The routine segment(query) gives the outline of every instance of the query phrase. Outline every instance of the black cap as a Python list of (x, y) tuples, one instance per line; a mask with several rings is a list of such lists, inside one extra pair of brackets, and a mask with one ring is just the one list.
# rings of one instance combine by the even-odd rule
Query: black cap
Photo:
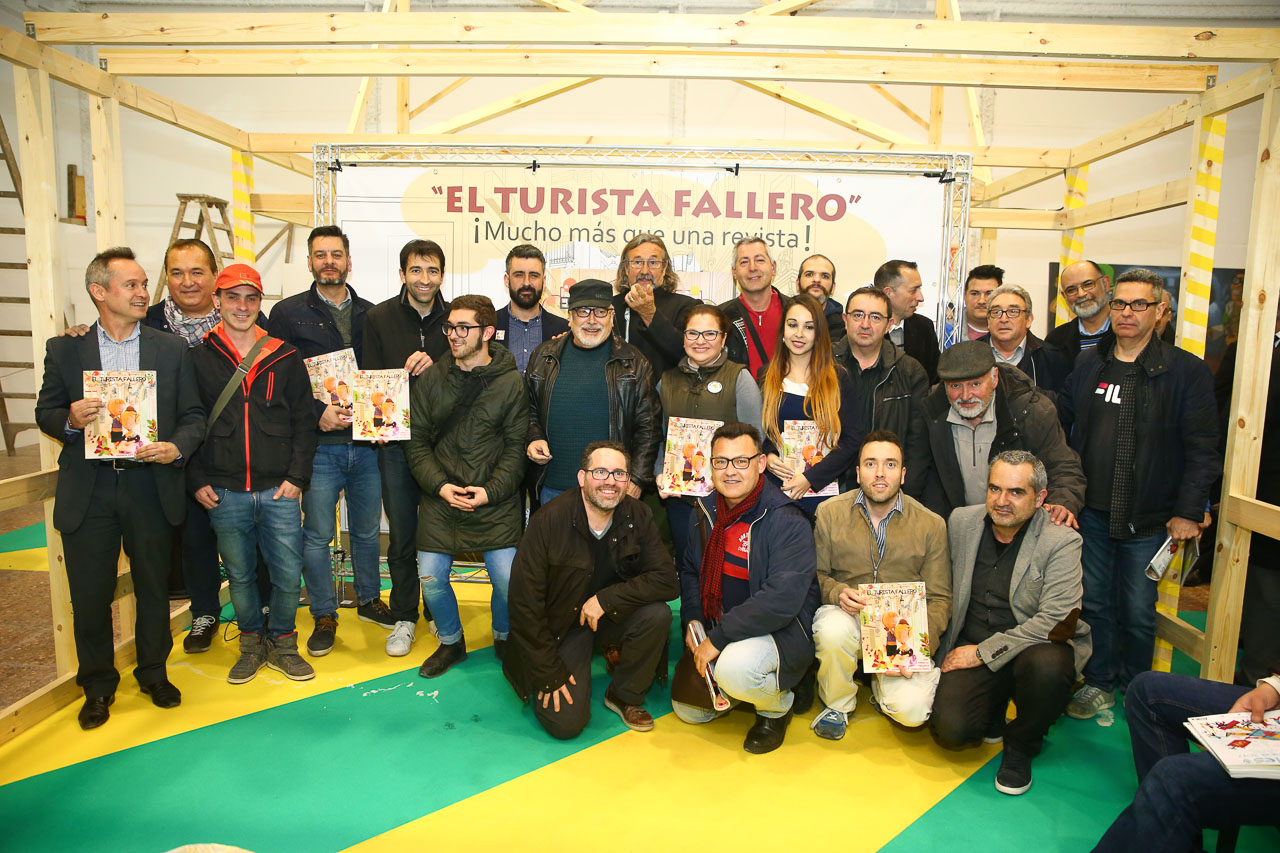
[(610, 307), (612, 303), (612, 287), (607, 282), (597, 279), (584, 279), (575, 283), (570, 287), (567, 308), (571, 310), (582, 307)]
[(942, 353), (939, 360), (937, 371), (939, 379), (946, 381), (963, 381), (977, 378), (989, 372), (995, 365), (995, 359), (990, 342), (979, 340), (971, 340), (955, 344)]

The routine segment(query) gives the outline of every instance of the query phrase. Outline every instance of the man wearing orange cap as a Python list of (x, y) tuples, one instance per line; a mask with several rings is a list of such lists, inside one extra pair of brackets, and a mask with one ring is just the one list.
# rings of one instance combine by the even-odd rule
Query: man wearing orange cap
[[(316, 442), (316, 419), (308, 375), (301, 356), (293, 346), (271, 336), (257, 324), (263, 293), (259, 275), (249, 264), (233, 264), (218, 274), (214, 298), (222, 318), (192, 352), (201, 398), (211, 417), (207, 440), (187, 466), (187, 485), (197, 502), (207, 510), (229, 578), (230, 593), (240, 631), (241, 656), (228, 675), (230, 683), (250, 682), (264, 664), (297, 681), (314, 678), (314, 670), (298, 653), (295, 619), (302, 571), (301, 493), (309, 485)], [(257, 554), (262, 552), (271, 580), (270, 610), (265, 625), (257, 580)]]

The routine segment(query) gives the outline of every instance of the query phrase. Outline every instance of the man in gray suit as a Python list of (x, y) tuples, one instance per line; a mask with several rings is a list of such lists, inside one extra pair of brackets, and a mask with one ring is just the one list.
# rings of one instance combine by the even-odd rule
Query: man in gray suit
[[(999, 453), (989, 465), (986, 504), (957, 508), (947, 522), (952, 567), (954, 612), (939, 651), (945, 654), (929, 727), (940, 744), (952, 748), (1004, 741), (1004, 753), (994, 786), (1004, 794), (1019, 795), (1031, 787), (1030, 759), (1039, 753), (1044, 735), (1066, 706), (1074, 683), (1092, 649), (1088, 625), (1079, 619), (1082, 594), (1081, 536), (1067, 525), (1055, 525), (1044, 508), (1048, 477), (1043, 463), (1027, 451), (1012, 450)], [(1006, 723), (1005, 714), (1011, 697), (1017, 705), (1017, 718)]]

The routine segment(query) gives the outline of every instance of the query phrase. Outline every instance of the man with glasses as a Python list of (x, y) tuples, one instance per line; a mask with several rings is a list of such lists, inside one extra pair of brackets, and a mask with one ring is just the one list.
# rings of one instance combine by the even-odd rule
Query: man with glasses
[(1070, 369), (1065, 356), (1054, 347), (1046, 345), (1030, 331), (1032, 316), (1030, 295), (1023, 287), (1005, 283), (992, 292), (987, 302), (986, 314), (989, 333), (980, 338), (990, 343), (997, 362), (1016, 366), (1052, 398), (1056, 397)]
[(1222, 470), (1212, 373), (1200, 358), (1162, 342), (1153, 332), (1163, 310), (1164, 279), (1141, 267), (1119, 275), (1110, 303), (1113, 338), (1082, 354), (1057, 403), (1072, 447), (1081, 455), (1088, 484), (1078, 526), (1083, 539), (1083, 618), (1092, 627), (1094, 651), (1084, 670), (1084, 682), (1067, 707), (1068, 715), (1084, 720), (1114, 706), (1116, 686), (1125, 689), (1134, 676), (1149, 669), (1154, 650), (1157, 585), (1147, 578), (1144, 569), (1168, 537), (1176, 541), (1197, 538), (1208, 521), (1207, 506), (1212, 484)]
[(532, 352), (544, 342), (568, 331), (567, 321), (543, 309), (541, 303), (545, 285), (545, 257), (538, 248), (530, 244), (521, 244), (512, 248), (506, 256), (504, 282), (510, 296), (509, 304), (497, 310), (497, 328), (494, 340), (510, 350), (522, 375), (526, 370)]
[[(928, 376), (918, 361), (897, 348), (886, 337), (892, 317), (890, 301), (884, 291), (870, 285), (854, 291), (849, 297), (843, 317), (848, 336), (834, 345), (835, 357), (853, 379), (857, 392), (856, 398), (862, 408), (862, 422), (872, 430), (889, 430), (899, 437), (907, 476), (902, 487), (907, 494), (918, 499), (922, 496), (931, 460), (924, 408), (924, 402), (929, 390)], [(841, 491), (852, 491), (856, 486), (856, 471), (846, 474), (847, 486)]]
[(594, 442), (585, 447), (576, 476), (578, 484), (536, 512), (519, 544), (511, 574), (511, 641), (503, 662), (504, 673), (522, 701), (531, 701), (535, 718), (548, 733), (561, 740), (576, 737), (590, 721), (591, 665), (594, 647), (616, 646), (619, 656), (610, 666), (612, 680), (604, 694), (604, 705), (634, 731), (651, 731), (655, 722), (642, 705), (665, 649), (673, 614), (666, 602), (680, 594), (674, 566), (647, 506), (625, 494), (631, 468), (627, 452), (616, 442)]
[[(491, 605), (495, 654), (501, 659), (508, 634), (507, 592), (512, 562), (521, 533), (523, 516), (521, 490), (526, 462), (524, 455), (528, 405), (522, 379), (507, 348), (489, 346), (495, 332), (496, 314), (488, 297), (469, 293), (454, 300), (442, 328), (450, 350), (434, 362), (411, 391), (412, 436), (405, 450), (405, 460), (422, 491), (417, 520), (417, 560), (423, 593), (438, 628), (439, 646), (419, 669), (419, 675), (434, 679), (467, 656), (457, 601), (449, 583), (454, 556), (466, 552), (481, 552), (492, 588)], [(409, 624), (409, 642), (413, 639), (413, 624)]]
[(1108, 301), (1111, 297), (1112, 281), (1093, 261), (1085, 260), (1068, 265), (1060, 274), (1060, 292), (1077, 319), (1057, 326), (1046, 335), (1046, 342), (1064, 353), (1070, 367), (1074, 365), (1081, 352), (1096, 347), (1099, 343), (1113, 339)]
[(828, 257), (817, 253), (805, 259), (801, 264), (796, 283), (796, 293), (805, 292), (814, 297), (823, 308), (833, 344), (837, 344), (845, 339), (846, 329), (840, 303), (833, 298), (836, 282), (836, 269)]
[(631, 239), (623, 248), (615, 282), (616, 293), (612, 301), (621, 338), (636, 347), (648, 360), (656, 378), (677, 364), (684, 354), (683, 343), (680, 333), (682, 315), (699, 301), (676, 291), (678, 276), (671, 266), (669, 254), (662, 238), (656, 234), (642, 233)]
[(529, 392), (527, 458), (543, 468), (538, 483), (540, 501), (544, 504), (574, 485), (579, 457), (590, 442), (606, 440), (620, 443), (631, 456), (633, 475), (626, 489), (632, 497), (639, 498), (645, 485), (652, 484), (658, 443), (662, 432), (661, 408), (650, 363), (637, 348), (614, 336), (611, 286), (598, 279), (583, 279), (570, 288), (568, 304), (571, 335), (545, 342), (533, 353), (525, 376)]
[[(815, 656), (811, 629), (820, 598), (813, 531), (805, 511), (762, 475), (766, 466), (758, 430), (749, 424), (731, 423), (721, 427), (712, 435), (711, 462), (714, 493), (701, 499), (680, 561), (681, 609), (685, 640), (700, 676), (712, 662), (717, 683), (729, 701), (751, 703), (756, 717), (744, 740), (744, 750), (755, 755), (770, 752), (782, 745), (792, 714), (795, 691)], [(689, 724), (707, 723), (723, 713), (672, 700), (673, 712)], [(698, 620), (706, 630), (706, 639), (695, 645), (686, 626)]]

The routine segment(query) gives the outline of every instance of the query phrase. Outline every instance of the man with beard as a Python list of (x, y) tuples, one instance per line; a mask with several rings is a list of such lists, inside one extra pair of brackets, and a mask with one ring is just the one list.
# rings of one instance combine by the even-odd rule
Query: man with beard
[(874, 277), (874, 286), (885, 293), (890, 302), (892, 319), (887, 336), (890, 341), (905, 353), (917, 360), (925, 370), (930, 384), (936, 383), (939, 354), (939, 345), (933, 321), (917, 312), (918, 307), (924, 300), (921, 277), (916, 263), (903, 260), (888, 260), (878, 268)]
[(598, 279), (584, 279), (571, 286), (568, 302), (571, 335), (548, 341), (533, 352), (525, 377), (529, 391), (529, 426), (527, 454), (531, 461), (542, 467), (538, 485), (542, 505), (573, 486), (578, 470), (576, 464), (587, 444), (604, 440), (619, 442), (632, 457), (631, 476), (626, 488), (631, 497), (640, 498), (643, 485), (652, 484), (657, 448), (662, 432), (660, 403), (651, 366), (638, 349), (614, 335), (610, 285)]
[[(330, 550), (335, 531), (335, 513), (339, 494), (345, 491), (359, 618), (391, 629), (396, 625), (388, 606), (380, 599), (379, 544), (381, 485), (375, 448), (366, 442), (353, 443), (350, 413), (336, 406), (315, 401), (319, 432), (310, 488), (303, 493), (304, 577), (315, 627), (306, 645), (311, 656), (326, 656), (334, 646), (338, 618)], [(308, 267), (314, 278), (311, 289), (282, 300), (270, 314), (268, 333), (294, 346), (304, 359), (349, 348), (353, 349), (358, 365), (363, 357), (365, 315), (373, 304), (359, 297), (346, 281), (352, 269), (347, 236), (335, 225), (315, 227), (308, 237)]]
[(671, 266), (669, 253), (661, 236), (643, 232), (631, 239), (623, 248), (615, 282), (616, 294), (612, 301), (621, 338), (636, 347), (648, 359), (656, 377), (675, 366), (684, 355), (682, 314), (699, 301), (677, 292), (678, 276)]
[[(443, 249), (435, 241), (416, 239), (405, 244), (399, 253), (401, 293), (371, 308), (366, 315), (362, 367), (369, 369), (407, 369), (411, 394), (421, 375), (450, 348), (442, 329), (451, 307), (440, 292), (446, 261)], [(404, 444), (389, 441), (378, 446), (378, 464), (381, 477), (381, 495), (388, 522), (387, 562), (392, 584), (388, 606), (395, 625), (384, 646), (388, 656), (407, 656), (414, 642), (418, 612), (419, 589), (416, 546), (420, 492), (405, 457)], [(424, 594), (423, 609), (429, 629), (434, 623)]]
[(846, 330), (843, 311), (839, 302), (833, 298), (836, 282), (836, 270), (829, 258), (819, 253), (805, 259), (802, 263), (797, 277), (796, 288), (797, 293), (806, 292), (813, 296), (823, 308), (824, 315), (828, 325), (833, 345), (837, 344), (845, 338)]
[(734, 246), (734, 261), (731, 273), (740, 292), (738, 297), (719, 305), (728, 317), (732, 328), (726, 346), (730, 360), (747, 365), (751, 376), (759, 378), (763, 375), (761, 370), (772, 359), (784, 313), (788, 301), (772, 283), (777, 270), (765, 241), (759, 237), (747, 237), (739, 240)]
[(1108, 307), (1112, 289), (1111, 280), (1093, 261), (1083, 260), (1067, 266), (1060, 274), (1060, 291), (1076, 319), (1057, 326), (1046, 335), (1045, 342), (1064, 353), (1070, 366), (1074, 366), (1076, 359), (1081, 352), (1095, 347), (1101, 342), (1115, 339), (1111, 329), (1111, 313)]
[(495, 340), (505, 346), (515, 358), (518, 370), (523, 375), (527, 368), (531, 354), (542, 343), (568, 331), (567, 321), (543, 309), (541, 305), (545, 284), (545, 259), (543, 253), (532, 244), (521, 244), (512, 248), (506, 257), (504, 283), (510, 294), (510, 303), (497, 311)]
[(997, 365), (990, 344), (984, 341), (962, 341), (942, 353), (938, 369), (941, 381), (926, 400), (925, 406), (933, 463), (924, 494), (923, 503), (945, 519), (957, 507), (984, 503), (987, 492), (987, 470), (991, 459), (1004, 450), (1027, 450), (1041, 460), (1048, 471), (1048, 497), (1044, 505), (1054, 523), (1076, 527), (1076, 518), (1084, 504), (1085, 482), (1079, 455), (1067, 445), (1054, 403), (1016, 368), (1003, 364)]
[[(862, 657), (861, 612), (870, 601), (859, 584), (924, 581), (929, 624), (911, 626), (934, 641), (946, 630), (951, 614), (951, 578), (945, 521), (901, 490), (905, 472), (901, 442), (893, 432), (879, 430), (868, 433), (860, 449), (857, 470), (859, 488), (825, 501), (818, 506), (816, 523), (817, 573), (823, 600), (814, 617), (813, 629), (818, 665), (818, 693), (826, 707), (811, 723), (817, 736), (838, 741), (844, 736), (857, 699), (859, 663)], [(929, 719), (939, 675), (936, 667), (928, 672), (891, 671), (873, 676), (872, 693), (881, 711), (903, 726), (918, 727)]]
[(523, 702), (531, 699), (535, 718), (551, 736), (565, 740), (577, 736), (590, 720), (591, 662), (594, 647), (616, 646), (620, 651), (603, 702), (633, 731), (651, 731), (654, 719), (642, 705), (664, 651), (673, 614), (666, 602), (680, 594), (674, 563), (662, 542), (649, 507), (625, 494), (631, 468), (625, 448), (614, 442), (594, 442), (585, 447), (577, 474), (577, 485), (543, 507), (532, 517), (516, 553), (510, 580), (511, 639), (503, 663), (504, 674)]

